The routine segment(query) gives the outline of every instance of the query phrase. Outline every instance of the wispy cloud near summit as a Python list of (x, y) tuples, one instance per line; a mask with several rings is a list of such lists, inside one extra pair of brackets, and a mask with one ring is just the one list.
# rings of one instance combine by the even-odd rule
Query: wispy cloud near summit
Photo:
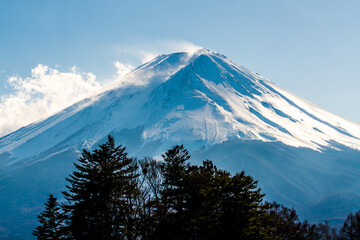
[(138, 59), (143, 63), (147, 62), (161, 54), (167, 54), (177, 52), (194, 52), (202, 47), (188, 41), (180, 39), (172, 39), (168, 40), (148, 41), (141, 41), (137, 45), (129, 44), (120, 44), (114, 47), (117, 54), (121, 56), (125, 56)]

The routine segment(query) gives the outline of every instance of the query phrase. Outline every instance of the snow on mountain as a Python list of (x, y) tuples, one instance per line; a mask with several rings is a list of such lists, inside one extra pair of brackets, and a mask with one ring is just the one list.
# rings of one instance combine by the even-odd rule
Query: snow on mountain
[[(257, 74), (235, 64), (225, 57), (205, 49), (201, 49), (193, 54), (181, 53), (160, 56), (133, 71), (109, 89), (89, 99), (84, 100), (50, 118), (34, 123), (0, 139), (0, 153), (9, 152), (17, 159), (36, 155), (70, 137), (75, 139), (70, 144), (82, 143), (81, 147), (91, 146), (111, 131), (119, 129), (143, 127), (141, 137), (145, 142), (168, 139), (172, 141), (201, 140), (205, 145), (218, 143), (235, 138), (266, 141), (279, 141), (295, 147), (306, 147), (319, 150), (327, 146), (331, 146), (332, 141), (360, 150), (360, 126), (332, 114), (284, 90)], [(78, 134), (79, 128), (87, 132), (86, 137)], [(42, 139), (45, 134), (47, 141)]]
[[(12, 216), (0, 221), (0, 237), (2, 227), (4, 234), (11, 234), (21, 230), (8, 222), (16, 222), (17, 216), (23, 216), (29, 220), (28, 226), (33, 227), (35, 214), (48, 194), (62, 189), (64, 182), (63, 178), (72, 170), (72, 164), (82, 148), (92, 148), (105, 139), (108, 134), (112, 134), (120, 145), (124, 143), (131, 155), (141, 157), (147, 155), (156, 156), (175, 144), (182, 143), (194, 153), (194, 162), (206, 157), (232, 171), (246, 170), (255, 177), (269, 198), (300, 208), (301, 215), (312, 219), (319, 220), (318, 216), (330, 216), (334, 213), (339, 220), (350, 211), (360, 206), (354, 204), (360, 199), (358, 195), (350, 194), (354, 186), (347, 187), (349, 182), (360, 182), (353, 169), (359, 170), (360, 165), (356, 159), (360, 154), (360, 126), (328, 112), (292, 94), (259, 75), (234, 63), (224, 56), (202, 48), (194, 53), (177, 53), (159, 56), (123, 77), (120, 81), (98, 94), (82, 101), (50, 117), (24, 127), (0, 139), (0, 197), (0, 204), (11, 205), (13, 210), (5, 209), (0, 212), (0, 216)], [(316, 208), (320, 202), (328, 206), (325, 210)], [(30, 201), (24, 200), (24, 195), (34, 198)], [(332, 199), (336, 199), (347, 206), (341, 206)]]

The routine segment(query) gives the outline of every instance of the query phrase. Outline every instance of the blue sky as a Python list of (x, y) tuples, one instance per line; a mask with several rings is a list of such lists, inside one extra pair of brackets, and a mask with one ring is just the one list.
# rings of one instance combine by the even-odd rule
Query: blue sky
[[(263, 75), (280, 86), (324, 108), (349, 120), (360, 123), (360, 112), (357, 108), (360, 101), (360, 1), (304, 0), (253, 0), (223, 1), (199, 0), (185, 1), (118, 1), (68, 0), (40, 1), (14, 0), (12, 1), (0, 1), (0, 94), (2, 98), (1, 106), (10, 94), (19, 94), (20, 86), (9, 83), (11, 77), (18, 76), (16, 83), (33, 77), (30, 72), (40, 64), (56, 71), (80, 75), (84, 73), (96, 74), (96, 81), (102, 84), (115, 76), (118, 69), (113, 65), (116, 61), (136, 66), (145, 60), (141, 53), (154, 54), (182, 50), (189, 45), (201, 46), (224, 54), (235, 62)], [(97, 83), (91, 82), (91, 93)], [(69, 70), (76, 65), (77, 70)], [(12, 114), (3, 110), (2, 114)]]

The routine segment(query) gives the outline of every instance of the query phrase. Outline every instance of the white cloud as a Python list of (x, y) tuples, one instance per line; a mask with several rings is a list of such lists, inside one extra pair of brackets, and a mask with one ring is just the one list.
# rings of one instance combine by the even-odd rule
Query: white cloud
[(121, 84), (121, 83), (126, 75), (131, 72), (134, 68), (132, 65), (118, 61), (115, 61), (114, 64), (115, 69), (116, 67), (116, 72), (112, 77), (104, 79), (101, 80), (103, 86), (103, 90), (109, 89), (115, 87), (120, 87), (124, 84)]
[(96, 76), (91, 73), (79, 73), (75, 66), (68, 72), (60, 72), (56, 69), (52, 69), (45, 65), (40, 64), (31, 71), (32, 76), (24, 79), (18, 76), (9, 78), (8, 82), (14, 90), (14, 94), (2, 96), (0, 99), (0, 136), (4, 135), (21, 127), (39, 119), (53, 114), (69, 106), (74, 103), (95, 93), (101, 89), (101, 84), (96, 81)]
[[(68, 72), (61, 72), (56, 69), (40, 64), (31, 70), (31, 77), (23, 78), (16, 76), (11, 77), (7, 80), (14, 93), (0, 97), (0, 137), (30, 123), (51, 115), (81, 100), (109, 87), (113, 86), (142, 85), (147, 83), (151, 76), (147, 76), (142, 79), (128, 77), (122, 78), (128, 73), (135, 68), (132, 66), (147, 62), (161, 54), (167, 54), (175, 52), (193, 52), (201, 48), (201, 47), (189, 42), (178, 39), (145, 42), (141, 41), (137, 43), (133, 41), (134, 45), (123, 44), (115, 47), (119, 61), (113, 62), (117, 72), (111, 79), (102, 79), (102, 84), (96, 80), (96, 76), (91, 73), (81, 73), (74, 67)], [(137, 60), (133, 63), (131, 59)]]
[(132, 65), (119, 62), (120, 61), (116, 61), (114, 64), (114, 66), (115, 66), (117, 70), (117, 74), (116, 77), (117, 79), (122, 77), (124, 76), (132, 70), (135, 68)]
[(155, 50), (151, 49), (147, 49), (147, 50), (132, 46), (126, 45), (119, 45), (115, 47), (117, 54), (124, 58), (128, 59), (130, 58), (134, 58), (141, 63), (144, 63), (149, 61), (157, 56), (158, 54)]

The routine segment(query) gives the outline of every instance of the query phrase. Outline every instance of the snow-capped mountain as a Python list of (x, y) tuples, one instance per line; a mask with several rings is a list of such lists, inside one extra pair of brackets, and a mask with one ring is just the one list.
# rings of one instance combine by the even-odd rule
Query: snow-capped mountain
[(0, 235), (11, 237), (16, 233), (31, 229), (36, 222), (36, 214), (49, 193), (59, 193), (64, 185), (64, 177), (73, 170), (72, 165), (82, 148), (94, 148), (110, 134), (114, 136), (118, 144), (124, 144), (132, 156), (142, 157), (148, 155), (157, 156), (175, 144), (184, 144), (193, 154), (193, 161), (197, 162), (206, 158), (214, 160), (216, 164), (233, 172), (244, 170), (258, 180), (268, 199), (296, 207), (302, 217), (312, 220), (341, 220), (348, 212), (360, 207), (360, 196), (355, 190), (360, 182), (360, 176), (356, 175), (360, 167), (360, 126), (328, 112), (292, 94), (259, 75), (234, 63), (224, 56), (202, 48), (194, 53), (177, 53), (159, 56), (131, 72), (107, 89), (52, 116), (24, 127), (0, 139), (0, 206), (7, 206), (0, 210)]

